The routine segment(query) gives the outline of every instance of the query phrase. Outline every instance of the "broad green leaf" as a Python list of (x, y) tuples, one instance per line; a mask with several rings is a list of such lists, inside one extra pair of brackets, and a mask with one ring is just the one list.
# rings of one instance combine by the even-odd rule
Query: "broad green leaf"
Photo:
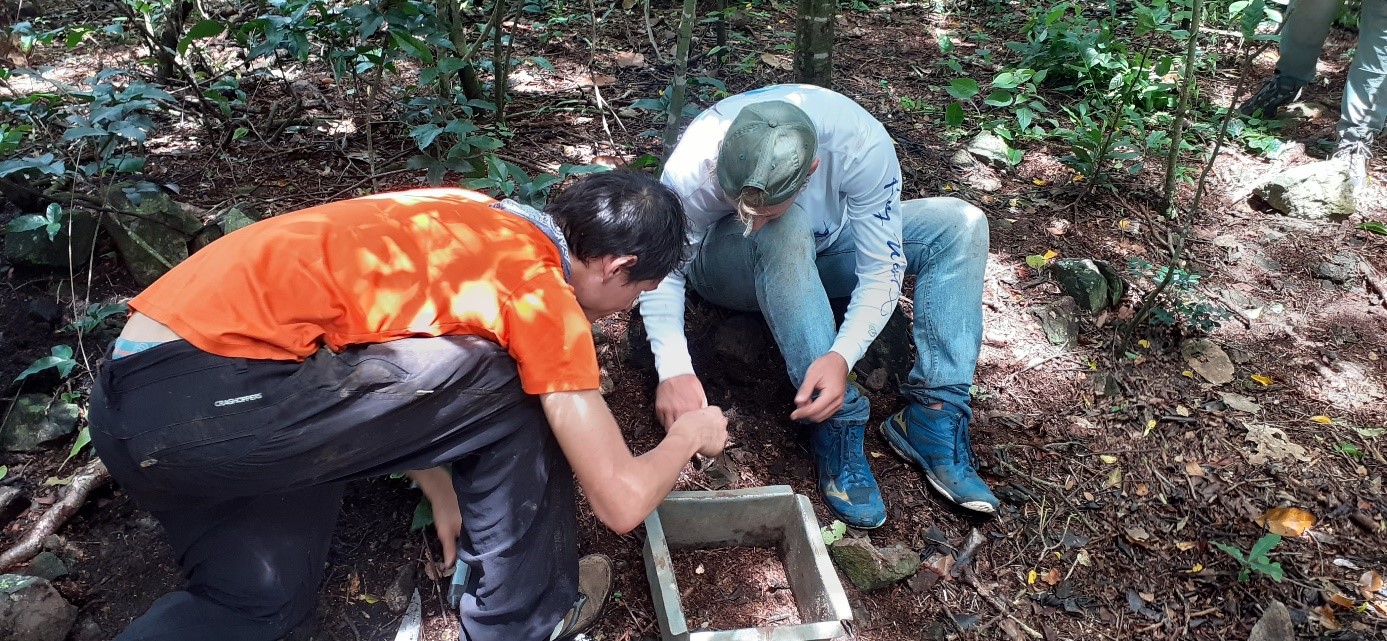
[(37, 214), (27, 214), (15, 218), (6, 225), (6, 231), (14, 233), (20, 233), (44, 228), (49, 224), (50, 220), (46, 216)]
[(16, 377), (15, 382), (20, 381), (34, 374), (50, 368), (56, 368), (62, 377), (66, 377), (77, 364), (72, 358), (73, 349), (65, 344), (51, 347), (51, 355), (38, 359)]
[(1245, 38), (1250, 40), (1257, 35), (1257, 29), (1265, 17), (1265, 0), (1250, 0), (1243, 9), (1240, 23), (1242, 34)]
[(1354, 428), (1355, 431), (1361, 436), (1365, 438), (1376, 438), (1381, 436), (1385, 433), (1387, 433), (1387, 429), (1381, 428)]
[(403, 30), (393, 29), (389, 31), (391, 40), (397, 45), (397, 47), (411, 56), (418, 59), (427, 65), (433, 65), (433, 56), (427, 45), (416, 37)]
[(1015, 99), (1011, 92), (1004, 90), (995, 90), (985, 98), (984, 103), (991, 106), (1004, 107), (1011, 105)]
[(946, 125), (953, 127), (959, 127), (964, 123), (965, 117), (964, 111), (960, 103), (956, 102), (952, 102), (946, 107), (945, 118)]
[(825, 545), (830, 545), (839, 540), (841, 540), (846, 532), (846, 524), (839, 520), (835, 520), (829, 525), (821, 528), (821, 534)]
[(586, 164), (578, 165), (567, 163), (562, 163), (559, 168), (559, 174), (564, 177), (571, 176), (601, 173), (612, 171), (612, 168), (598, 164)]
[(8, 467), (0, 464), (0, 480), (3, 480), (7, 476), (8, 472)]
[(979, 82), (970, 78), (957, 78), (952, 80), (947, 90), (950, 95), (959, 100), (968, 100), (977, 95), (980, 91)]
[(1264, 557), (1281, 542), (1281, 535), (1273, 533), (1268, 533), (1260, 538), (1253, 546), (1248, 556), (1253, 559)]
[(180, 55), (185, 55), (187, 50), (192, 42), (196, 40), (214, 37), (224, 32), (226, 28), (224, 24), (218, 21), (212, 20), (204, 20), (197, 23), (190, 28), (188, 32), (179, 42), (177, 46), (177, 50)]
[(414, 511), (410, 527), (410, 531), (418, 531), (434, 523), (434, 519), (431, 505), (427, 498), (421, 497)]
[(434, 143), (437, 137), (443, 133), (444, 129), (436, 124), (428, 123), (414, 127), (411, 131), (409, 135), (415, 140), (419, 149), (424, 150)]
[(79, 453), (85, 446), (89, 444), (91, 440), (89, 427), (83, 427), (79, 432), (76, 439), (63, 463), (64, 466), (68, 461)]

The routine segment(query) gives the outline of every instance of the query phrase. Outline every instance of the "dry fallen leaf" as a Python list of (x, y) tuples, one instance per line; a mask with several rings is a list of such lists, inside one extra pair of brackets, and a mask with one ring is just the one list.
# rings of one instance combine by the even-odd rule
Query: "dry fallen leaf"
[(1145, 541), (1150, 539), (1150, 534), (1143, 528), (1139, 526), (1134, 526), (1126, 529), (1126, 533), (1129, 538), (1134, 541)]
[(1255, 521), (1271, 532), (1283, 536), (1298, 537), (1315, 524), (1316, 518), (1310, 511), (1297, 507), (1276, 507), (1268, 510)]
[(1374, 570), (1366, 572), (1361, 576), (1359, 586), (1366, 596), (1372, 595), (1384, 591), (1384, 580), (1380, 573)]
[(1117, 457), (1110, 455), (1100, 455), (1100, 459), (1103, 463), (1108, 464), (1112, 464), (1117, 461)]
[(1203, 469), (1199, 462), (1191, 460), (1186, 462), (1185, 466), (1185, 470), (1188, 476), (1199, 477), (1203, 477), (1205, 474)]
[(594, 86), (599, 87), (605, 87), (615, 84), (617, 80), (616, 76), (595, 74), (593, 75), (579, 77), (576, 81), (581, 88), (589, 88)]
[(1250, 376), (1250, 378), (1265, 387), (1270, 385), (1274, 381), (1270, 377), (1258, 374), (1254, 374)]
[(1188, 551), (1195, 548), (1197, 544), (1192, 541), (1181, 541), (1176, 543), (1176, 548), (1181, 551)]
[(1196, 564), (1186, 571), (1186, 572), (1191, 574), (1198, 573), (1203, 571), (1204, 567), (1201, 563), (1196, 563)]
[(1036, 582), (1038, 575), (1035, 569), (1031, 569), (1028, 573), (1027, 578), (1027, 584), (1032, 585)]
[(1057, 568), (1052, 568), (1046, 573), (1042, 579), (1045, 583), (1051, 586), (1057, 585), (1062, 580), (1062, 576), (1060, 572)]
[(1224, 392), (1226, 393), (1220, 393), (1221, 399), (1226, 406), (1235, 410), (1248, 413), (1256, 413), (1261, 411), (1261, 406), (1253, 401), (1248, 397), (1237, 394)]
[(1355, 602), (1350, 598), (1339, 593), (1335, 593), (1328, 596), (1327, 600), (1332, 603), (1341, 607), (1350, 609), (1355, 607)]
[(1332, 424), (1333, 420), (1329, 416), (1321, 415), (1317, 415), (1309, 418), (1310, 421), (1321, 424), (1327, 425)]
[(1103, 489), (1107, 489), (1118, 486), (1121, 484), (1123, 476), (1123, 470), (1119, 467), (1115, 467), (1110, 473), (1103, 485)]
[(789, 70), (793, 67), (792, 59), (788, 56), (780, 55), (769, 53), (763, 53), (761, 59), (764, 63), (771, 67), (783, 70)]
[(645, 66), (645, 58), (643, 54), (632, 52), (618, 52), (615, 57), (615, 62), (617, 66), (621, 68), (636, 67), (641, 67)]
[(1338, 622), (1331, 607), (1325, 605), (1312, 608), (1311, 613), (1311, 618), (1316, 621), (1324, 628), (1331, 631), (1340, 630), (1342, 627)]
[(1271, 459), (1284, 460), (1292, 457), (1303, 462), (1309, 462), (1308, 451), (1302, 446), (1290, 441), (1284, 430), (1267, 425), (1247, 423), (1248, 433), (1246, 439), (1254, 444), (1253, 448), (1246, 453), (1249, 462), (1255, 465), (1260, 465)]
[(1190, 367), (1208, 382), (1218, 385), (1229, 383), (1234, 379), (1235, 367), (1226, 353), (1221, 347), (1207, 339), (1197, 339), (1192, 341), (1188, 341), (1181, 346), (1181, 355)]

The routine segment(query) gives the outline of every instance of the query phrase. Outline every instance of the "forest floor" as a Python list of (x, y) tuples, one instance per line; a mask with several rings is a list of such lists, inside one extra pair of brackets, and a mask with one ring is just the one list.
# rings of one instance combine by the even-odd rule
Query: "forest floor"
[[(906, 179), (902, 197), (960, 196), (986, 210), (993, 230), (985, 297), (985, 338), (976, 378), (974, 444), (983, 474), (1005, 501), (994, 519), (952, 511), (872, 430), (866, 445), (890, 512), (886, 526), (866, 534), (875, 545), (904, 544), (932, 560), (919, 579), (866, 593), (843, 581), (854, 611), (855, 636), (864, 641), (959, 639), (1244, 639), (1272, 601), (1284, 602), (1303, 638), (1387, 639), (1387, 597), (1364, 583), (1387, 572), (1387, 438), (1387, 306), (1361, 270), (1339, 284), (1322, 278), (1324, 263), (1350, 253), (1387, 275), (1387, 239), (1354, 228), (1365, 219), (1385, 219), (1380, 181), (1350, 222), (1305, 222), (1281, 216), (1247, 194), (1257, 177), (1325, 157), (1317, 141), (1332, 139), (1337, 111), (1293, 124), (1279, 136), (1299, 146), (1271, 161), (1235, 143), (1222, 148), (1189, 241), (1187, 270), (1204, 275), (1193, 293), (1230, 314), (1208, 337), (1228, 355), (1236, 371), (1231, 383), (1210, 384), (1180, 354), (1191, 337), (1158, 328), (1140, 330), (1126, 353), (1115, 352), (1116, 328), (1132, 308), (1135, 293), (1113, 314), (1084, 320), (1077, 346), (1051, 344), (1036, 314), (1061, 296), (1055, 283), (1025, 263), (1030, 255), (1105, 259), (1123, 270), (1132, 257), (1164, 265), (1174, 227), (1160, 213), (1161, 176), (1153, 169), (1089, 190), (1057, 159), (1069, 149), (1043, 142), (1026, 143), (1024, 161), (1009, 170), (979, 169), (998, 181), (983, 191), (949, 163), (973, 132), (944, 126), (950, 78), (939, 35), (954, 33), (955, 56), (1017, 37), (1019, 6), (979, 3), (942, 6), (914, 3), (845, 10), (837, 22), (834, 86), (878, 117), (895, 138)], [(626, 108), (665, 89), (673, 67), (656, 61), (638, 8), (607, 11), (594, 26), (581, 9), (565, 21), (526, 18), (516, 25), (517, 51), (544, 57), (554, 68), (526, 62), (514, 72), (506, 157), (527, 169), (660, 152), (654, 115)], [(290, 89), (322, 97), (316, 119), (350, 126), (322, 127), (274, 140), (208, 144), (197, 128), (175, 123), (151, 142), (147, 172), (180, 189), (178, 199), (211, 211), (239, 201), (268, 214), (383, 189), (420, 186), (423, 172), (400, 170), (412, 144), (400, 123), (377, 113), (373, 144), (381, 177), (367, 173), (365, 101), (345, 94), (321, 70), (301, 69), (296, 83), (262, 87), (250, 99), (271, 102)], [(426, 641), (457, 639), (456, 617), (443, 606), (446, 587), (417, 570), (438, 552), (431, 533), (409, 531), (418, 495), (401, 479), (357, 482), (349, 490), (320, 595), (318, 640), (393, 640), (400, 619), (383, 598), (404, 568), (422, 593)], [(114, 486), (95, 493), (51, 544), (72, 567), (55, 585), (81, 612), (74, 640), (110, 638), (179, 580), (157, 524)], [(734, 468), (726, 488), (784, 484), (811, 498), (821, 525), (833, 522), (816, 493), (806, 439), (788, 418), (793, 395), (772, 345), (760, 366), (730, 378), (713, 345), (722, 310), (692, 306), (689, 339), (712, 402), (730, 410)], [(0, 380), (9, 381), (53, 345), (55, 320), (74, 299), (67, 275), (9, 268), (0, 287)], [(782, 55), (793, 40), (794, 4), (755, 4), (756, 11), (730, 27), (737, 33), (725, 66), (711, 58), (712, 30), (700, 25), (693, 75), (719, 78), (732, 92), (793, 80)], [(785, 607), (775, 557), (752, 550), (682, 561), (706, 579), (687, 578), (704, 622), (780, 620), (746, 612)], [(617, 592), (592, 637), (604, 641), (660, 637), (642, 558), (643, 528), (621, 537), (603, 528), (583, 503), (579, 523), (580, 549), (615, 559)], [(600, 348), (617, 385), (607, 399), (636, 452), (652, 447), (661, 435), (653, 411), (654, 368), (640, 358), (615, 358), (629, 316), (623, 314), (602, 323), (613, 342)], [(0, 455), (10, 484), (35, 497), (35, 508), (0, 525), (0, 549), (17, 539), (62, 490), (44, 481), (72, 473), (65, 445), (48, 453)], [(1303, 508), (1315, 521), (1302, 535), (1285, 537), (1269, 556), (1285, 571), (1283, 581), (1244, 568), (1215, 542), (1246, 551), (1288, 513), (1266, 513), (1277, 507)], [(38, 50), (31, 62), (73, 79), (133, 61), (134, 51), (83, 47), (73, 52)], [(83, 300), (115, 300), (138, 291), (107, 246), (75, 286)], [(1308, 98), (1336, 106), (1354, 33), (1336, 30)], [(1221, 71), (1202, 86), (1203, 93), (1225, 105), (1237, 84), (1236, 71)], [(670, 50), (675, 7), (657, 3), (654, 39)], [(966, 573), (947, 570), (974, 529), (983, 537)], [(872, 394), (874, 424), (902, 406), (890, 389)], [(677, 489), (696, 490), (724, 484), (689, 467)], [(1273, 69), (1270, 55), (1258, 59), (1250, 88)], [(711, 88), (700, 83), (691, 97), (701, 108), (711, 104)], [(1387, 168), (1375, 159), (1370, 170), (1380, 180)], [(713, 579), (731, 573), (734, 587)]]

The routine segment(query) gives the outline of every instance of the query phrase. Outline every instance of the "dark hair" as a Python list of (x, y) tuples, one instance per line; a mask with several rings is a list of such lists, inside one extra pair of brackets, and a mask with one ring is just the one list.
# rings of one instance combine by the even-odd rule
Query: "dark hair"
[(635, 255), (638, 260), (628, 272), (631, 281), (650, 281), (662, 279), (677, 268), (684, 259), (687, 219), (681, 201), (674, 192), (647, 173), (625, 170), (616, 170), (582, 177), (552, 200), (544, 210), (555, 220), (564, 235), (572, 255), (578, 260), (589, 260), (605, 256)]

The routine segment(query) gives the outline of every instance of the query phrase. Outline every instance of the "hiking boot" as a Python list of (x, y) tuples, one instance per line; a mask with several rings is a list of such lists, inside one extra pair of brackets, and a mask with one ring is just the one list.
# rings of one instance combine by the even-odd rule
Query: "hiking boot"
[(881, 430), (892, 449), (900, 456), (922, 468), (929, 483), (951, 501), (966, 509), (984, 513), (995, 513), (999, 502), (978, 474), (973, 464), (968, 421), (963, 412), (944, 409), (937, 410), (918, 404), (912, 404), (904, 410), (895, 414), (882, 424)]
[(611, 592), (613, 573), (612, 561), (606, 555), (594, 554), (582, 557), (579, 561), (578, 597), (575, 603), (559, 622), (550, 637), (550, 641), (569, 641), (577, 638), (596, 621)]
[(880, 527), (886, 519), (885, 506), (877, 483), (869, 467), (863, 450), (865, 431), (864, 425), (844, 426), (824, 423), (812, 428), (811, 447), (817, 468), (818, 486), (826, 505), (843, 522), (855, 528), (870, 529)]
[(1362, 140), (1340, 140), (1331, 158), (1340, 160), (1346, 163), (1350, 183), (1355, 199), (1359, 198), (1368, 184), (1367, 160), (1371, 156), (1370, 141)]
[(1261, 118), (1271, 118), (1275, 116), (1279, 108), (1296, 100), (1300, 95), (1305, 83), (1293, 78), (1278, 73), (1265, 81), (1259, 90), (1238, 107), (1241, 113), (1248, 116), (1260, 115)]

